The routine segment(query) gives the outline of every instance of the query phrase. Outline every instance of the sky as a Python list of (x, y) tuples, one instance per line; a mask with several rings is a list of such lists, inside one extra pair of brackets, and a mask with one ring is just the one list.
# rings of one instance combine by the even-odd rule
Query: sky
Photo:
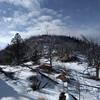
[(13, 34), (19, 33), (23, 38), (27, 38), (31, 36), (45, 34), (49, 34), (64, 35), (69, 36), (69, 35), (77, 37), (81, 37), (83, 35), (98, 42), (100, 42), (100, 0), (0, 0), (0, 48), (4, 48), (9, 42), (10, 44), (11, 38), (15, 35)]

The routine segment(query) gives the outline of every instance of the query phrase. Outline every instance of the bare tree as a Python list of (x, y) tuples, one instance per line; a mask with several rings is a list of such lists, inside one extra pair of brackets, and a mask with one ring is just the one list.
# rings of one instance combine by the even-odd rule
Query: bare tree
[(48, 55), (50, 63), (51, 68), (52, 66), (53, 54), (53, 49), (54, 51), (53, 47), (54, 49), (54, 39), (52, 35), (50, 35), (50, 29), (49, 31), (48, 26), (46, 26), (46, 31), (47, 37), (46, 38), (46, 42), (48, 42)]
[(100, 70), (100, 46), (96, 43), (91, 40), (88, 39), (84, 37), (83, 39), (84, 41), (85, 42), (83, 47), (82, 48), (84, 51), (84, 53), (87, 57), (89, 66), (94, 66), (92, 67), (96, 69), (96, 79), (99, 79), (100, 77), (99, 78)]

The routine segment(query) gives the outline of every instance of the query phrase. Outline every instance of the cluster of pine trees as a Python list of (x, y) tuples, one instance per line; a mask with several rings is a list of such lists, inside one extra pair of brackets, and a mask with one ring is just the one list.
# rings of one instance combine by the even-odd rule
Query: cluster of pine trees
[[(14, 37), (15, 38), (12, 38), (11, 42), (5, 49), (3, 54), (4, 58), (2, 58), (1, 63), (2, 64), (3, 62), (3, 64), (18, 65), (22, 64), (23, 62), (30, 61), (30, 60), (34, 62), (38, 62), (39, 57), (38, 56), (38, 52), (35, 46), (33, 51), (33, 49), (31, 50), (29, 49), (31, 49), (25, 42), (25, 40), (23, 40), (19, 33), (16, 33)], [(32, 52), (31, 56), (28, 55), (28, 51), (32, 51)]]

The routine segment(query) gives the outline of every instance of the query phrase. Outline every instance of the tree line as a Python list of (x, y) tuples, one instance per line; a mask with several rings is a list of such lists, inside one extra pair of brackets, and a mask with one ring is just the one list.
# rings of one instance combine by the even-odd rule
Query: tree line
[(26, 40), (22, 39), (22, 38), (19, 33), (16, 33), (14, 37), (15, 38), (12, 38), (10, 45), (8, 45), (5, 49), (1, 51), (0, 56), (0, 64), (21, 65), (19, 64), (21, 64), (28, 61), (32, 61), (34, 65), (35, 64), (39, 63), (39, 60), (41, 57), (45, 57), (49, 58), (51, 67), (52, 65), (52, 61), (54, 56), (58, 56), (56, 57), (60, 58), (60, 56), (64, 56), (66, 53), (69, 54), (73, 54), (77, 52), (86, 56), (89, 68), (95, 68), (96, 74), (94, 78), (99, 79), (100, 73), (100, 46), (96, 43), (92, 41), (87, 39), (87, 38), (83, 36), (83, 40), (82, 40), (75, 38), (68, 36), (70, 37), (61, 36), (57, 36), (47, 35), (36, 37), (34, 40), (34, 37), (30, 37), (32, 38)]

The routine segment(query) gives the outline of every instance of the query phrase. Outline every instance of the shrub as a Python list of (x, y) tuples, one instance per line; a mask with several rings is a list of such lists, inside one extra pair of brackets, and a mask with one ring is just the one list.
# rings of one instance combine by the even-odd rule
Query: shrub
[(47, 83), (43, 84), (42, 81), (41, 81), (36, 77), (34, 77), (33, 80), (31, 87), (33, 91), (40, 90), (44, 88), (49, 84)]

